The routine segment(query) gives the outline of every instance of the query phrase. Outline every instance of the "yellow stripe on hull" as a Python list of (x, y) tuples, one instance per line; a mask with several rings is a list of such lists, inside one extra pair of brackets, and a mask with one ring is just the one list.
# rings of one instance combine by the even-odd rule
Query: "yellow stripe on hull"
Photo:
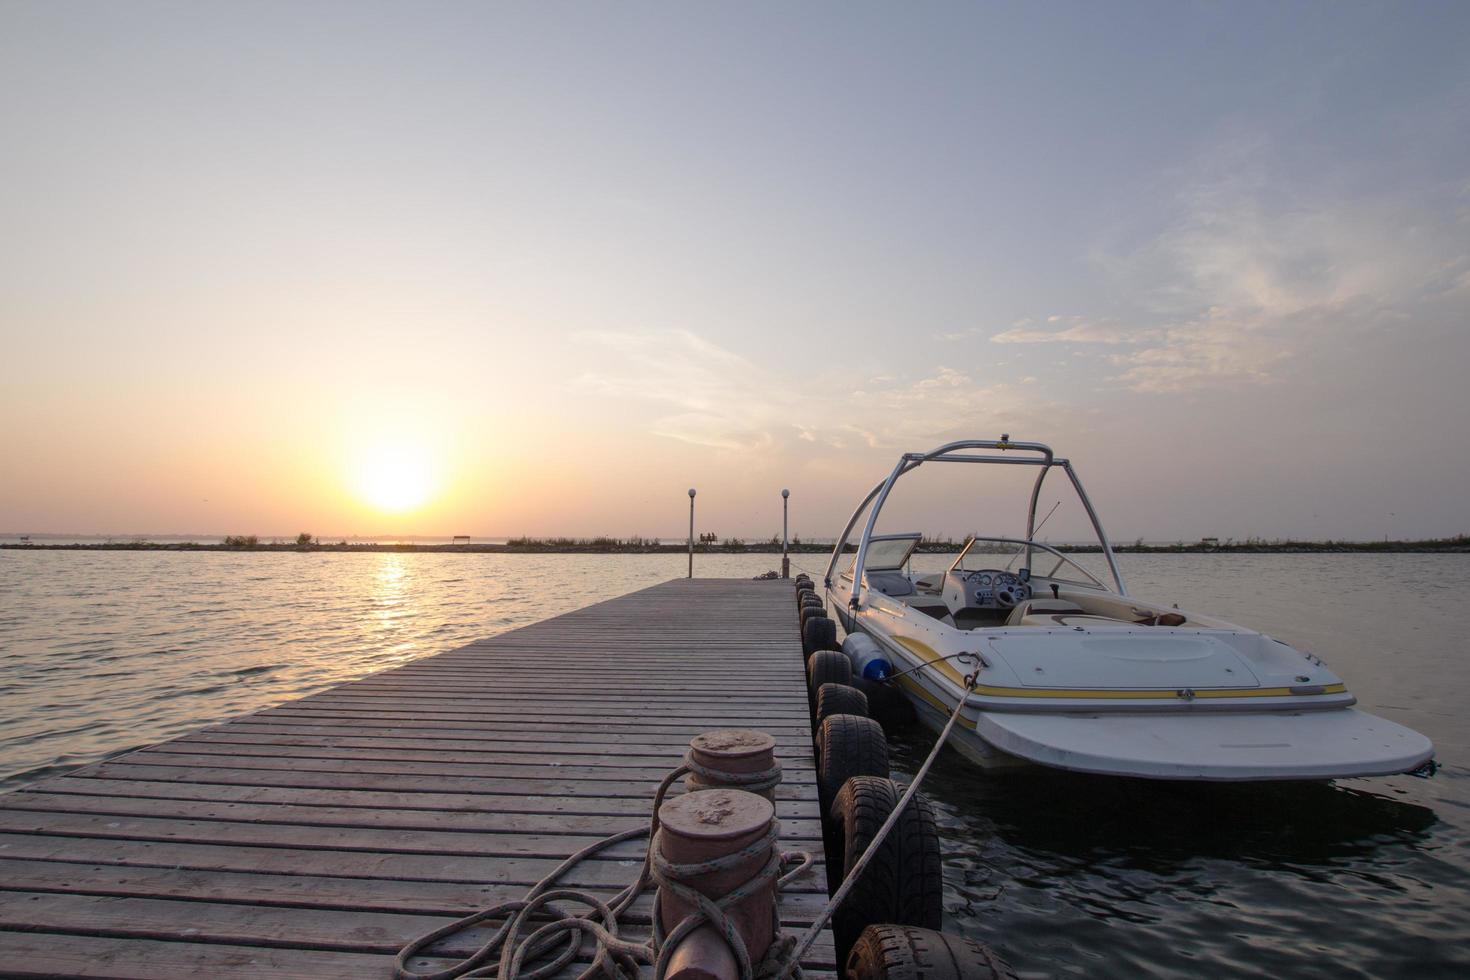
[(913, 675), (906, 675), (897, 679), (898, 683), (906, 691), (924, 700), (937, 710), (944, 713), (953, 712), (953, 705), (946, 705), (938, 698), (913, 679)]

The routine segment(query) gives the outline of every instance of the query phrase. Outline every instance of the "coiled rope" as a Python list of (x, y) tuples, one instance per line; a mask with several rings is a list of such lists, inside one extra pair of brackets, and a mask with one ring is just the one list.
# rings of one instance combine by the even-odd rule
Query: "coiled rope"
[[(656, 842), (650, 848), (653, 878), (661, 889), (655, 896), (653, 946), (657, 951), (656, 976), (663, 977), (667, 971), (669, 958), (682, 940), (707, 922), (717, 928), (734, 955), (742, 978), (775, 976), (795, 938), (781, 935), (777, 903), (772, 903), (772, 934), (776, 937), (759, 965), (752, 966), (743, 937), (723, 910), (759, 891), (774, 879), (780, 885), (805, 869), (811, 862), (811, 855), (801, 855), (805, 860), (800, 866), (782, 877), (783, 855), (775, 850), (778, 834), (778, 821), (772, 818), (765, 835), (741, 850), (707, 861), (675, 864), (664, 858)], [(759, 871), (716, 901), (682, 882), (691, 878), (737, 867), (763, 852), (769, 852), (769, 859)], [(667, 936), (662, 933), (661, 904), (665, 890), (697, 908), (699, 913), (685, 918)]]
[[(779, 936), (759, 963), (752, 964), (742, 936), (724, 910), (773, 883), (778, 891), (814, 863), (809, 852), (776, 852), (780, 823), (773, 817), (761, 838), (737, 852), (704, 862), (678, 864), (666, 860), (658, 850), (659, 808), (673, 783), (690, 772), (723, 786), (761, 792), (780, 783), (781, 766), (747, 774), (712, 770), (693, 761), (691, 750), (681, 765), (663, 778), (656, 792), (649, 826), (616, 833), (576, 851), (535, 884), (523, 898), (499, 903), (454, 921), (412, 940), (399, 951), (394, 963), (396, 980), (471, 980), (485, 977), (500, 980), (542, 980), (559, 972), (580, 954), (584, 939), (591, 935), (597, 946), (596, 956), (579, 978), (636, 976), (640, 964), (654, 964), (657, 977), (663, 978), (672, 952), (687, 935), (708, 923), (723, 936), (739, 964), (741, 980), (777, 976), (800, 976), (785, 968), (794, 938), (780, 936), (779, 917), (773, 902), (774, 935)], [(647, 836), (650, 840), (639, 876), (607, 903), (582, 889), (553, 889), (554, 883), (574, 866), (609, 847)], [(619, 935), (619, 918), (652, 882), (697, 909), (665, 935), (661, 923), (661, 897), (655, 896), (651, 942), (634, 942)], [(504, 920), (487, 941), (468, 957), (437, 971), (412, 970), (407, 962), (435, 942), (493, 920)], [(737, 867), (766, 850), (771, 858), (748, 879), (715, 900), (684, 883), (690, 878)], [(574, 914), (552, 902), (569, 902), (586, 906), (590, 913)], [(529, 922), (537, 916), (553, 919), (523, 936)], [(541, 961), (560, 946), (554, 958)]]
[(749, 773), (734, 773), (706, 767), (695, 761), (693, 750), (686, 753), (682, 771), (691, 772), (705, 783), (714, 786), (733, 787), (758, 794), (774, 789), (782, 780), (782, 768), (778, 762), (768, 769)]

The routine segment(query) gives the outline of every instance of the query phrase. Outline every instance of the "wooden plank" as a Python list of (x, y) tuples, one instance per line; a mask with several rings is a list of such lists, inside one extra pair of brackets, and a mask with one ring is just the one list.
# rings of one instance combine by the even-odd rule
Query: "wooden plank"
[[(317, 706), (309, 709), (270, 709), (262, 714), (272, 718), (299, 716), (306, 713), (336, 718), (381, 719), (424, 719), (441, 721), (518, 723), (524, 719), (514, 712), (437, 711), (336, 706)], [(773, 734), (797, 734), (809, 730), (806, 723), (796, 716), (767, 719), (759, 715), (740, 713), (729, 718), (670, 717), (662, 716), (652, 719), (628, 719), (627, 724), (630, 729), (654, 732), (677, 732), (688, 738), (715, 727), (751, 726), (755, 722)], [(555, 714), (537, 713), (536, 718), (546, 731), (553, 732), (563, 729), (600, 731), (608, 726), (608, 719), (579, 714)]]
[[(48, 892), (0, 891), (0, 921), (18, 931), (59, 931), (150, 940), (206, 942), (263, 947), (377, 953), (389, 958), (415, 937), (452, 922), (454, 917), (356, 910), (286, 908), (252, 903), (229, 904)], [(493, 928), (475, 927), (438, 942), (424, 951), (431, 956), (450, 958), (470, 956), (493, 935)], [(630, 921), (623, 934), (633, 941), (647, 940), (649, 924)], [(813, 961), (831, 967), (834, 957), (829, 944), (813, 949)]]
[[(21, 978), (77, 977), (92, 980), (196, 980), (202, 976), (222, 980), (361, 980), (368, 977), (388, 977), (391, 973), (391, 958), (382, 955), (200, 943), (115, 938), (45, 932), (0, 931), (0, 961), (6, 964), (5, 976)], [(446, 968), (450, 961), (419, 957), (409, 960), (409, 967), (421, 971)], [(815, 966), (802, 969), (808, 980), (836, 980), (834, 969)], [(577, 964), (560, 974), (557, 980), (574, 978), (584, 966)], [(641, 971), (639, 980), (652, 980), (652, 970)]]
[[(141, 816), (195, 820), (441, 831), (487, 834), (572, 834), (602, 836), (647, 826), (648, 815), (602, 816), (532, 813), (510, 813), (486, 810), (468, 811), (412, 810), (311, 805), (215, 802), (32, 791), (0, 796), (0, 812), (14, 810), (111, 816)], [(821, 839), (821, 823), (815, 819), (782, 821), (782, 839), (808, 842)]]
[[(548, 772), (560, 779), (583, 781), (590, 783), (635, 781), (656, 787), (674, 767), (667, 765), (632, 767), (566, 764), (553, 756), (532, 767), (522, 763), (438, 761), (429, 753), (395, 753), (391, 751), (302, 749), (280, 746), (250, 751), (254, 746), (206, 745), (166, 745), (130, 753), (129, 758), (143, 765), (222, 766), (236, 768), (278, 768), (359, 773), (437, 774), (492, 778), (524, 779)], [(379, 755), (395, 756), (380, 760)]]
[(6, 976), (21, 978), (79, 977), (100, 980), (194, 980), (203, 976), (220, 980), (354, 980), (389, 976), (389, 963), (380, 955), (291, 949), (99, 937), (78, 933), (6, 931), (0, 924), (0, 958)]
[(644, 719), (648, 713), (638, 710), (651, 704), (675, 717), (690, 717), (703, 722), (720, 715), (755, 713), (769, 718), (802, 717), (796, 704), (775, 709), (768, 698), (738, 696), (732, 692), (729, 697), (698, 699), (673, 691), (662, 694), (645, 691), (637, 693), (605, 692), (582, 692), (570, 697), (566, 692), (524, 698), (458, 693), (454, 695), (401, 690), (356, 690), (306, 698), (297, 703), (302, 707), (364, 708), (373, 709), (396, 706), (416, 710), (421, 708), (438, 712), (466, 712), (503, 713), (510, 711), (531, 714), (543, 712), (555, 715), (569, 714), (584, 717)]
[[(455, 855), (563, 857), (601, 839), (606, 834), (472, 833), (360, 827), (208, 821), (46, 811), (0, 810), (0, 833), (34, 833), (99, 838), (178, 841), (253, 846), (279, 846), (392, 853), (421, 853)], [(629, 841), (603, 853), (621, 857), (641, 846)]]
[(544, 678), (518, 680), (498, 674), (482, 678), (465, 678), (460, 684), (439, 671), (432, 677), (409, 678), (381, 675), (340, 685), (330, 690), (340, 694), (365, 696), (402, 695), (428, 698), (461, 697), (502, 700), (509, 702), (587, 700), (610, 700), (616, 697), (677, 699), (690, 703), (718, 703), (731, 699), (757, 704), (768, 703), (771, 694), (778, 695), (787, 689), (785, 679), (769, 673), (760, 681), (743, 680), (732, 686), (728, 674), (710, 673), (716, 684), (707, 689), (693, 687), (687, 683), (688, 674), (682, 671), (662, 682), (640, 673), (617, 681), (600, 678), (593, 684), (563, 685)]
[[(67, 777), (106, 780), (118, 784), (140, 781), (167, 783), (172, 782), (210, 787), (229, 786), (244, 788), (292, 788), (333, 792), (362, 791), (388, 794), (404, 799), (416, 797), (433, 802), (447, 797), (478, 800), (480, 806), (501, 809), (532, 809), (538, 812), (648, 813), (653, 793), (621, 796), (605, 790), (597, 797), (572, 795), (553, 784), (551, 791), (527, 789), (523, 781), (470, 780), (459, 777), (423, 779), (413, 777), (274, 770), (225, 769), (154, 766), (132, 766), (125, 763), (111, 763), (71, 773)], [(776, 815), (783, 818), (795, 812), (810, 813), (816, 799), (812, 793), (790, 795), (785, 785), (777, 788)], [(45, 787), (49, 781), (31, 784), (31, 788)]]
[(737, 721), (751, 717), (768, 718), (774, 723), (800, 732), (805, 719), (796, 713), (751, 713), (747, 711), (718, 711), (712, 714), (692, 708), (673, 708), (657, 717), (634, 713), (600, 715), (582, 710), (577, 702), (566, 702), (554, 711), (520, 711), (512, 707), (418, 707), (392, 700), (373, 704), (345, 701), (303, 702), (280, 708), (268, 708), (260, 713), (267, 717), (277, 717), (283, 714), (318, 714), (341, 717), (427, 718), (474, 721), (520, 721), (531, 715), (543, 723), (603, 726), (607, 724), (629, 724), (652, 731), (674, 728), (684, 730), (704, 726), (702, 730), (709, 730), (710, 723), (719, 724), (721, 716), (732, 716)]
[[(233, 726), (223, 730), (203, 730), (165, 744), (198, 743), (279, 745), (414, 749), (430, 749), (440, 752), (470, 752), (512, 757), (578, 756), (588, 764), (599, 764), (605, 759), (639, 758), (648, 760), (639, 764), (674, 766), (682, 760), (685, 743), (681, 741), (662, 744), (632, 741), (637, 735), (625, 735), (617, 742), (587, 741), (572, 743), (549, 743), (545, 740), (508, 737), (448, 738), (366, 734), (350, 730), (325, 734), (310, 731), (270, 730)], [(803, 768), (810, 762), (798, 754), (805, 750), (804, 739), (793, 743), (789, 739), (785, 745), (778, 743), (776, 757), (788, 771)], [(534, 752), (527, 746), (537, 746)]]
[[(17, 791), (222, 802), (253, 802), (413, 811), (448, 811), (549, 814), (582, 814), (592, 816), (634, 816), (646, 819), (651, 811), (650, 800), (588, 797), (501, 796), (489, 800), (485, 795), (381, 792), (357, 789), (326, 789), (290, 786), (258, 786), (227, 783), (65, 776), (52, 778)], [(776, 801), (776, 814), (784, 822), (811, 818), (811, 809), (806, 801)]]
[[(491, 905), (524, 897), (525, 886), (348, 878), (307, 875), (284, 875), (212, 870), (64, 863), (0, 858), (0, 888), (19, 891), (55, 891), (103, 895), (310, 907), (408, 912), (417, 914), (461, 917)], [(779, 910), (783, 922), (793, 926), (808, 926), (826, 903), (825, 892), (787, 891), (780, 896)], [(651, 922), (652, 894), (646, 892), (624, 913), (629, 922)], [(607, 900), (621, 889), (609, 886), (588, 889)]]
[[(321, 691), (310, 696), (306, 703), (333, 698), (381, 699), (386, 696), (400, 696), (427, 699), (493, 699), (507, 702), (546, 701), (574, 706), (583, 702), (617, 702), (619, 698), (669, 700), (692, 704), (718, 704), (733, 699), (771, 708), (783, 706), (762, 699), (779, 698), (787, 689), (784, 666), (742, 664), (741, 669), (764, 670), (769, 680), (749, 685), (733, 681), (728, 673), (681, 671), (676, 678), (663, 682), (649, 675), (648, 668), (627, 671), (622, 664), (618, 669), (641, 683), (603, 686), (587, 681), (585, 672), (572, 672), (540, 678), (533, 687), (529, 681), (518, 684), (491, 676), (485, 679), (491, 689), (458, 688), (401, 680), (391, 684), (382, 683), (369, 686), (346, 685)], [(801, 672), (802, 662), (798, 653), (790, 666), (793, 678)], [(729, 692), (730, 697), (717, 696)]]
[[(476, 705), (467, 701), (456, 704), (423, 704), (407, 698), (374, 699), (342, 697), (301, 701), (301, 708), (339, 713), (362, 712), (376, 714), (383, 710), (422, 717), (502, 718), (522, 717), (523, 709), (515, 706)], [(679, 724), (708, 727), (728, 718), (737, 722), (752, 715), (798, 729), (807, 721), (797, 710), (742, 709), (737, 706), (704, 709), (678, 701), (653, 723), (660, 727)], [(638, 728), (649, 721), (647, 710), (606, 708), (596, 705), (584, 705), (573, 699), (564, 699), (555, 703), (548, 703), (523, 711), (549, 722), (576, 724), (631, 724)]]
[[(0, 833), (0, 852), (9, 857), (65, 863), (105, 864), (271, 873), (285, 875), (306, 874), (345, 878), (516, 885), (527, 888), (555, 869), (561, 859), (325, 850), (272, 846), (243, 846), (160, 841)], [(575, 865), (559, 881), (573, 887), (623, 887), (634, 877), (641, 863), (641, 852), (632, 847), (613, 858), (594, 858)], [(821, 870), (794, 883), (792, 891), (826, 891)], [(820, 865), (820, 847), (813, 851)]]
[[(243, 765), (215, 766), (193, 765), (176, 757), (157, 756), (151, 764), (109, 763), (71, 773), (86, 776), (98, 771), (155, 780), (177, 778), (193, 781), (214, 781), (250, 785), (308, 786), (481, 794), (488, 796), (520, 795), (561, 796), (594, 795), (605, 798), (627, 798), (651, 801), (658, 785), (657, 781), (601, 781), (608, 785), (592, 788), (584, 781), (537, 778), (495, 778), (460, 775), (419, 775), (403, 772), (374, 772), (358, 766), (307, 765), (305, 760), (298, 766)], [(814, 783), (784, 782), (774, 790), (777, 799), (816, 800)]]
[[(582, 745), (615, 747), (620, 745), (649, 746), (682, 754), (694, 732), (688, 734), (657, 732), (635, 729), (577, 732), (552, 729), (528, 721), (521, 725), (503, 724), (480, 724), (467, 727), (412, 719), (387, 722), (379, 720), (312, 718), (284, 720), (279, 717), (269, 719), (248, 716), (227, 726), (200, 730), (204, 732), (250, 735), (255, 733), (324, 735), (338, 737), (422, 739), (462, 739), (468, 741), (500, 743), (510, 745), (517, 743), (544, 744), (548, 735), (555, 735), (557, 743), (581, 751)], [(810, 758), (811, 739), (805, 730), (793, 734), (770, 733), (777, 744), (777, 753), (783, 762)]]

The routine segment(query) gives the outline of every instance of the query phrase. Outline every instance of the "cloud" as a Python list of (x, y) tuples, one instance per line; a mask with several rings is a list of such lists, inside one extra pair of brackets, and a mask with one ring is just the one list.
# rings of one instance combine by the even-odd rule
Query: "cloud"
[(1125, 326), (1110, 320), (1094, 321), (1078, 316), (1051, 315), (1040, 325), (1029, 319), (1018, 321), (1009, 329), (991, 337), (992, 342), (1008, 344), (1060, 343), (1115, 345), (1137, 343), (1160, 337), (1160, 329), (1145, 329)]
[(651, 431), (660, 436), (736, 452), (770, 452), (781, 448), (846, 450), (856, 446), (878, 449), (912, 450), (945, 439), (1012, 428), (1037, 412), (1061, 413), (1060, 407), (1037, 400), (1031, 388), (1023, 398), (1017, 384), (983, 384), (961, 370), (941, 365), (919, 377), (887, 375), (865, 378), (855, 389), (839, 372), (820, 378), (792, 378), (760, 368), (747, 359), (684, 330), (582, 333), (577, 340), (602, 349), (599, 370), (584, 372), (575, 383), (602, 396), (646, 403), (652, 411)]
[(1202, 387), (1267, 383), (1273, 380), (1274, 367), (1290, 357), (1292, 352), (1277, 336), (1262, 330), (1260, 322), (1244, 321), (1221, 309), (1214, 309), (1196, 320), (1172, 325), (1163, 331), (1159, 342), (1134, 351), (1114, 355), (1110, 360), (1124, 370), (1109, 379), (1137, 392), (1161, 393), (1185, 391)]
[(1116, 347), (1106, 357), (1118, 370), (1105, 380), (1111, 385), (1148, 393), (1267, 384), (1282, 378), (1292, 363), (1360, 334), (1413, 327), (1425, 305), (1447, 298), (1462, 304), (1470, 292), (1470, 246), (1466, 233), (1465, 188), (1438, 188), (1378, 196), (1338, 197), (1311, 189), (1289, 196), (1270, 174), (1263, 145), (1249, 144), (1214, 155), (1176, 195), (1172, 218), (1141, 246), (1122, 253), (1098, 252), (1096, 264), (1136, 309), (1119, 316), (1051, 315), (1040, 321), (1024, 319), (989, 338), (999, 344), (1065, 344), (1074, 350)]
[(775, 429), (788, 430), (792, 439), (802, 437), (793, 393), (766, 386), (762, 372), (752, 362), (684, 330), (648, 332), (597, 331), (580, 333), (575, 340), (602, 348), (609, 366), (582, 374), (577, 383), (602, 395), (656, 403), (665, 409), (654, 421), (654, 433), (688, 442), (728, 449), (764, 449), (776, 442)]

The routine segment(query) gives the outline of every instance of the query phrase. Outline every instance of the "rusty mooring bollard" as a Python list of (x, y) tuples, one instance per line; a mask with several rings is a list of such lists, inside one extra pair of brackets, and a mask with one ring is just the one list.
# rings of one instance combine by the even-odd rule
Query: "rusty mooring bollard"
[[(695, 864), (730, 855), (754, 844), (769, 832), (774, 814), (773, 803), (761, 796), (740, 790), (718, 789), (691, 792), (664, 803), (659, 810), (660, 830), (654, 843), (664, 859), (675, 864)], [(737, 961), (719, 930), (706, 924), (689, 934), (670, 955), (667, 977), (682, 980), (734, 980), (739, 974)], [(724, 911), (743, 939), (752, 964), (761, 962), (774, 938), (775, 883), (773, 879)], [(716, 900), (758, 874), (771, 858), (768, 846), (730, 868), (680, 879), (680, 883)], [(698, 909), (667, 889), (660, 889), (661, 925), (667, 933)]]
[[(702, 733), (691, 740), (690, 761), (709, 771), (709, 775), (692, 772), (685, 777), (686, 789), (691, 792), (724, 787), (742, 788), (773, 801), (775, 784), (779, 782), (779, 771), (774, 760), (775, 739), (769, 734), (754, 730), (729, 729)], [(756, 774), (773, 771), (775, 775), (769, 786), (748, 783), (748, 778)], [(721, 774), (729, 774), (730, 778), (721, 778)]]

